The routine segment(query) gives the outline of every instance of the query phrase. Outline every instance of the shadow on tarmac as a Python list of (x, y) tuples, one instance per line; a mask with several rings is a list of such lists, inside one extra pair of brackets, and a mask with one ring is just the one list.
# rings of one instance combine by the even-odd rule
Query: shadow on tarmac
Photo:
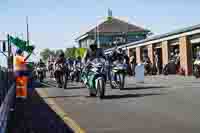
[[(57, 83), (48, 83), (48, 82), (45, 82), (45, 84), (42, 84), (41, 86), (39, 86), (40, 88), (47, 88), (51, 86), (57, 88)], [(71, 84), (69, 85), (70, 87), (67, 86), (67, 88), (65, 90), (83, 89), (83, 88), (86, 88), (84, 86), (76, 86), (77, 85)], [(45, 85), (45, 84), (47, 84)]]
[(70, 87), (64, 90), (70, 89), (69, 90), (73, 89), (71, 90), (76, 89), (82, 89), (86, 87), (83, 86), (79, 86), (81, 87)]
[(29, 89), (29, 96), (26, 100), (16, 99), (15, 111), (11, 114), (11, 118), (8, 125), (8, 133), (73, 133), (73, 132), (64, 122), (45, 102), (36, 92), (33, 88), (40, 86), (42, 86), (37, 83), (34, 83), (34, 87)]
[(104, 99), (115, 99), (128, 98), (136, 98), (148, 96), (159, 95), (163, 95), (163, 93), (148, 93), (146, 94), (131, 94), (117, 95), (108, 95), (103, 98)]
[(76, 98), (84, 96), (82, 95), (74, 95), (70, 96), (53, 96), (43, 97), (44, 99), (49, 98)]
[(157, 89), (161, 88), (159, 89), (163, 88), (167, 88), (167, 86), (136, 86), (134, 87), (127, 87), (123, 89), (119, 89), (122, 90), (136, 90), (149, 89)]

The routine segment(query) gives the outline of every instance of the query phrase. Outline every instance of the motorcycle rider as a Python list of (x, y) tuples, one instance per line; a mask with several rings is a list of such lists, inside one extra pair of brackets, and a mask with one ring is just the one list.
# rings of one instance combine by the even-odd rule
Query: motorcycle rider
[(101, 57), (105, 59), (106, 59), (106, 57), (103, 50), (99, 48), (97, 48), (97, 44), (95, 43), (93, 44), (91, 44), (89, 48), (89, 50), (88, 48), (83, 59), (84, 63), (89, 63), (87, 62), (91, 61), (96, 58)]
[[(121, 61), (124, 61), (125, 58), (125, 62), (123, 63), (128, 63), (129, 61), (126, 54), (122, 52), (122, 48), (118, 48), (116, 46), (111, 55), (111, 64), (116, 65)], [(116, 75), (112, 77), (111, 76), (113, 84), (115, 84), (116, 79)]]
[[(59, 55), (55, 62), (55, 66), (58, 65), (62, 65), (63, 68), (61, 68), (61, 71), (59, 71), (55, 70), (54, 77), (55, 75), (55, 78), (60, 80), (60, 78), (58, 78), (58, 76), (63, 75), (65, 73), (65, 69), (66, 61), (65, 56), (63, 51), (60, 51)], [(59, 80), (58, 82), (60, 82)], [(58, 87), (60, 87), (59, 85)]]
[(78, 82), (80, 78), (80, 74), (82, 70), (82, 65), (81, 58), (79, 55), (75, 61), (74, 59), (74, 67), (73, 65), (75, 73), (74, 74), (75, 77), (77, 82)]
[(179, 51), (178, 49), (175, 49), (175, 55), (174, 56), (176, 61), (176, 65), (179, 65), (180, 58)]
[(133, 77), (135, 74), (136, 59), (135, 56), (131, 56), (130, 59), (131, 70)]
[(72, 71), (74, 67), (74, 60), (71, 58), (69, 58), (68, 61), (68, 66), (70, 71)]
[(38, 63), (38, 67), (45, 67), (45, 64), (42, 60), (41, 58)]
[(93, 59), (101, 57), (105, 59), (106, 61), (106, 57), (103, 50), (98, 48), (97, 49), (97, 44), (96, 43), (92, 44), (91, 44), (89, 48), (89, 50), (88, 48), (83, 58), (83, 63), (84, 61), (85, 65), (83, 69), (83, 71), (87, 72), (86, 73), (86, 75), (87, 75), (90, 69), (90, 64)]
[(48, 63), (48, 70), (50, 74), (51, 79), (53, 76), (54, 66), (52, 65), (54, 65), (52, 61), (49, 60)]
[(155, 49), (154, 54), (154, 64), (152, 65), (155, 65), (156, 71), (156, 73), (161, 74), (160, 68), (161, 62), (160, 64), (160, 59), (157, 51)]
[(60, 51), (59, 55), (55, 63), (55, 65), (58, 64), (65, 64), (66, 60), (65, 61), (65, 56), (63, 51)]
[(46, 77), (46, 66), (44, 62), (43, 63), (42, 59), (40, 59), (37, 65), (38, 68), (43, 68), (41, 69), (45, 71), (43, 71), (43, 76)]
[(74, 63), (75, 66), (79, 64), (80, 64), (81, 67), (82, 65), (81, 58), (82, 57), (78, 56)]

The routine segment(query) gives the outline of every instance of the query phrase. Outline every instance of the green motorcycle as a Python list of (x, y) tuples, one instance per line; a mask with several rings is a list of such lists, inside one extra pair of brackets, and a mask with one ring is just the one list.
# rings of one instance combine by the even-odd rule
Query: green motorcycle
[(127, 64), (123, 63), (118, 63), (120, 64), (114, 65), (112, 67), (111, 72), (111, 76), (110, 85), (112, 89), (118, 89), (116, 88), (120, 89), (123, 89), (125, 84), (125, 77), (127, 73)]
[(89, 90), (90, 96), (98, 96), (99, 98), (103, 98), (105, 94), (106, 77), (105, 68), (105, 59), (101, 58), (97, 58), (95, 59), (88, 64), (86, 69), (88, 70), (83, 70), (81, 74), (81, 79)]

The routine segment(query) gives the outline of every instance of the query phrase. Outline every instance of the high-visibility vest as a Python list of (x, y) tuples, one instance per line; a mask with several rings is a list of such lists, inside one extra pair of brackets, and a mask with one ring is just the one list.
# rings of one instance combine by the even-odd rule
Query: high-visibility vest
[(25, 71), (26, 69), (25, 58), (22, 56), (17, 55), (14, 57), (14, 61), (13, 59), (14, 63), (13, 61), (14, 67), (14, 71)]

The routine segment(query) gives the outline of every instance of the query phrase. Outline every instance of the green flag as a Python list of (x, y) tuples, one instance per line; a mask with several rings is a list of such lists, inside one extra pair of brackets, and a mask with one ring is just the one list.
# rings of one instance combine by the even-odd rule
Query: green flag
[(18, 48), (29, 53), (32, 53), (35, 47), (32, 45), (27, 45), (27, 42), (18, 38), (19, 37), (15, 37), (9, 36), (9, 38), (10, 42)]

